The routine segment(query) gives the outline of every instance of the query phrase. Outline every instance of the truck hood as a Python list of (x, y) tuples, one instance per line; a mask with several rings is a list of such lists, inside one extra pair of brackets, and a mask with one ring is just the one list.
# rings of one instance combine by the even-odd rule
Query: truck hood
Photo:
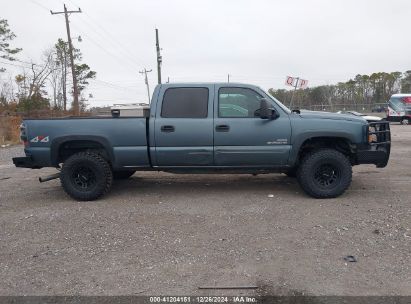
[(337, 120), (341, 120), (354, 121), (359, 122), (366, 123), (366, 119), (360, 116), (356, 116), (351, 114), (347, 114), (333, 113), (329, 112), (315, 111), (301, 110), (299, 115), (303, 118), (325, 119)]

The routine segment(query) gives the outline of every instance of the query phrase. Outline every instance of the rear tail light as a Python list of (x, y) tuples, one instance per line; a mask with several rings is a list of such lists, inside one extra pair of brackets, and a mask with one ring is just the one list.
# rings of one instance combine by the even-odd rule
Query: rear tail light
[(29, 144), (28, 143), (28, 139), (26, 129), (26, 127), (24, 123), (21, 123), (20, 128), (20, 138), (24, 144), (25, 145)]
[(402, 102), (409, 103), (411, 104), (411, 97), (405, 97), (401, 99), (404, 101)]

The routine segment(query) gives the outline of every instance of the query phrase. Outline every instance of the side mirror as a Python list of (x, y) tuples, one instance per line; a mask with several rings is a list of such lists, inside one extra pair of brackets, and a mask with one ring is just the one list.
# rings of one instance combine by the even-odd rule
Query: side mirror
[(267, 99), (263, 98), (262, 98), (260, 102), (260, 118), (263, 119), (275, 119), (279, 116), (275, 109), (274, 109), (268, 101)]

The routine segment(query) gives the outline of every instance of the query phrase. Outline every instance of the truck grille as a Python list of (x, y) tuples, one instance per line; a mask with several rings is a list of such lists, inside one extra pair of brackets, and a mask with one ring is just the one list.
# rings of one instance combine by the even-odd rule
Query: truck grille
[(367, 133), (367, 138), (369, 142), (370, 145), (378, 145), (389, 144), (391, 143), (391, 139), (389, 122), (385, 121), (380, 121), (378, 122), (370, 122), (368, 125)]

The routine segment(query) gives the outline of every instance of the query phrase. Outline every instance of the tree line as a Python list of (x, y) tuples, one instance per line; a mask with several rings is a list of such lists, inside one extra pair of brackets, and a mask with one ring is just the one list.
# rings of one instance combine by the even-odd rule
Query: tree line
[[(73, 93), (73, 87), (68, 43), (61, 38), (52, 46), (44, 51), (42, 56), (40, 62), (28, 62), (18, 59), (18, 55), (22, 50), (22, 48), (12, 47), (11, 44), (16, 36), (10, 28), (7, 20), (0, 18), (0, 75), (6, 75), (7, 68), (11, 66), (16, 66), (20, 68), (20, 72), (15, 75), (4, 78), (0, 77), (0, 113), (4, 111), (20, 112), (29, 114), (36, 110), (52, 110), (64, 112), (70, 111), (72, 107)], [(90, 80), (96, 78), (96, 72), (91, 70), (90, 66), (83, 62), (82, 54), (79, 49), (73, 49), (74, 61), (74, 66), (78, 84), (78, 89), (80, 96), (80, 111), (84, 111), (86, 107), (84, 91)]]
[(317, 110), (370, 110), (378, 105), (382, 105), (388, 101), (391, 95), (398, 93), (411, 93), (411, 70), (404, 72), (393, 72), (389, 73), (383, 72), (373, 73), (370, 75), (358, 75), (346, 82), (340, 82), (334, 85), (324, 85), (304, 89), (300, 89), (295, 91), (282, 89), (269, 89), (270, 94), (286, 104), (296, 108), (301, 108)]

